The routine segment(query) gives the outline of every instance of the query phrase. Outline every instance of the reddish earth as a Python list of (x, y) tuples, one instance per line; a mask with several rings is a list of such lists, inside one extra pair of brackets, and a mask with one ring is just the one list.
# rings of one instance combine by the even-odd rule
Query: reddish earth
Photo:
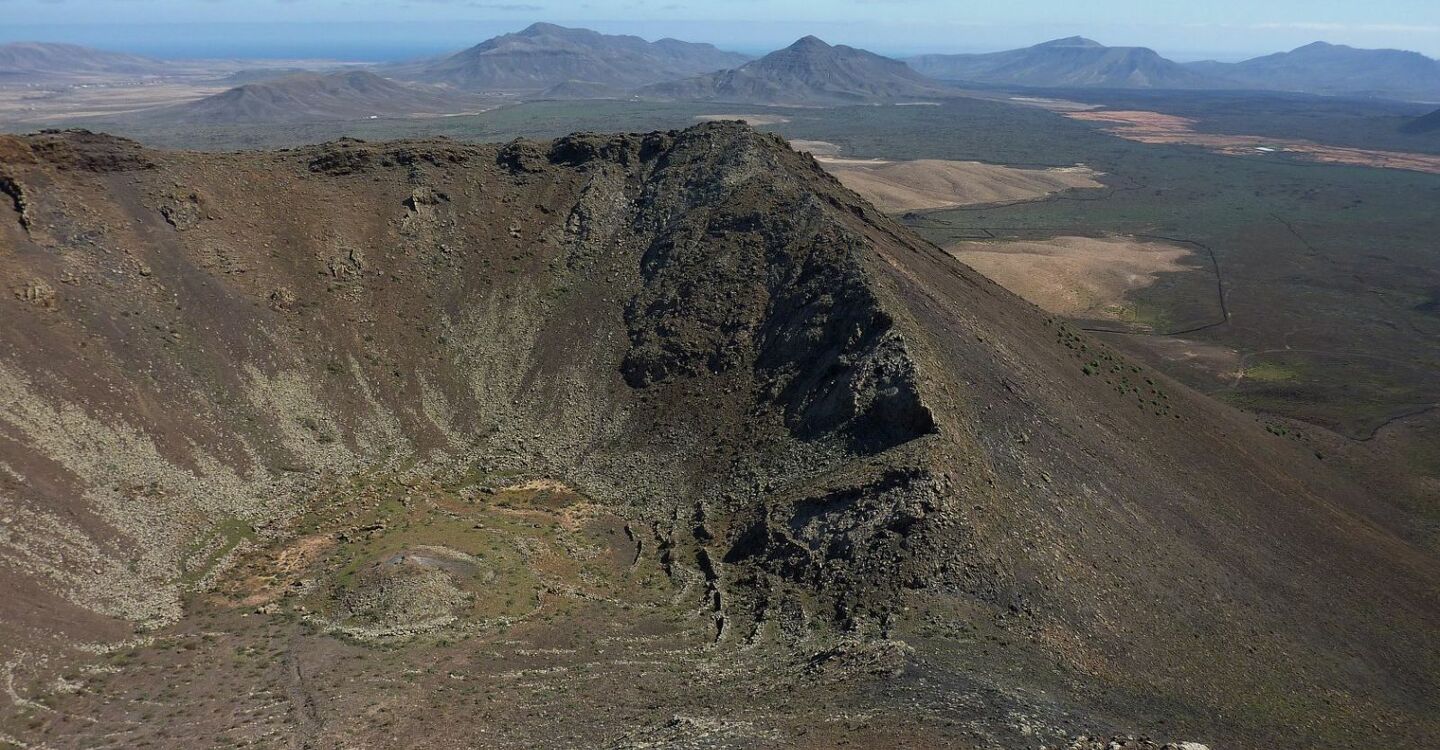
[(1194, 131), (1195, 120), (1177, 116), (1145, 111), (1105, 111), (1066, 112), (1064, 116), (1081, 121), (1099, 123), (1108, 133), (1140, 143), (1196, 145), (1229, 155), (1250, 156), (1268, 153), (1283, 153), (1319, 162), (1390, 169), (1398, 169), (1440, 174), (1440, 155), (1396, 152), (1333, 146), (1302, 140), (1269, 138), (1258, 136), (1203, 133)]

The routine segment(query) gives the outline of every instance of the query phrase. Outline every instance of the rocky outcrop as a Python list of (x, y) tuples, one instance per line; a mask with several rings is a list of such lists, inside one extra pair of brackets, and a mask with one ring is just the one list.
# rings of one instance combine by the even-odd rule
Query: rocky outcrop
[(13, 209), (22, 228), (29, 229), (29, 219), (27, 215), (27, 204), (23, 188), (13, 178), (0, 174), (0, 193), (7, 197)]
[(718, 375), (741, 366), (751, 365), (760, 397), (780, 409), (794, 435), (805, 440), (839, 436), (857, 453), (874, 453), (935, 431), (934, 421), (920, 398), (914, 365), (891, 319), (871, 292), (861, 261), (866, 241), (826, 219), (827, 207), (807, 193), (763, 193), (711, 207), (717, 195), (700, 186), (681, 182), (713, 169), (728, 174), (752, 176), (779, 167), (764, 149), (753, 147), (725, 155), (719, 164), (701, 166), (689, 160), (668, 159), (652, 173), (634, 223), (656, 231), (640, 259), (643, 286), (625, 307), (631, 345), (622, 367), (628, 384), (640, 388), (706, 373)]
[(27, 143), (35, 158), (60, 170), (70, 170), (102, 174), (153, 169), (156, 165), (138, 143), (125, 139), (81, 129), (64, 131), (48, 130), (27, 139)]

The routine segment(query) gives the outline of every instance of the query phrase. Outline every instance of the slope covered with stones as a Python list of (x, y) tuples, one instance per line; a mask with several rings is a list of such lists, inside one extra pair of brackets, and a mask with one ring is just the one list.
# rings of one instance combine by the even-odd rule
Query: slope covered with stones
[[(0, 141), (0, 278), (8, 289), (0, 338), (0, 573), (11, 596), (0, 629), (15, 664), (66, 641), (119, 640), (135, 626), (164, 628), (187, 617), (187, 593), (225, 584), (234, 564), (314, 523), (318, 500), (384, 472), (448, 482), (474, 473), (564, 484), (626, 521), (625, 532), (713, 625), (714, 648), (819, 650), (806, 670), (876, 658), (895, 684), (961, 691), (982, 674), (1003, 696), (1036, 695), (1055, 731), (1077, 716), (1124, 727), (1164, 721), (1238, 741), (1415, 741), (1435, 738), (1436, 562), (1367, 519), (1377, 501), (1289, 443), (1121, 358), (1023, 303), (885, 218), (783, 142), (731, 123), (676, 132), (488, 145), (338, 142), (294, 151), (221, 155), (153, 152), (107, 136), (60, 132)], [(395, 603), (385, 596), (342, 600), (350, 615)], [(895, 709), (934, 718), (960, 709), (911, 701)], [(826, 631), (870, 645), (819, 648)], [(469, 559), (426, 549), (419, 554), (464, 567)]]

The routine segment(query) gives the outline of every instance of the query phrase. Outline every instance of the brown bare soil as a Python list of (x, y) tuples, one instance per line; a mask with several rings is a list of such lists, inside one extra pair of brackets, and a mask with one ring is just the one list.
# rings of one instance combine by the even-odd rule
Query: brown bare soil
[(813, 150), (817, 143), (806, 143), (819, 162), (846, 186), (888, 213), (941, 209), (961, 206), (1034, 200), (1067, 190), (1103, 188), (1095, 172), (1083, 167), (1044, 169), (1026, 169), (974, 162), (935, 160), (893, 161), (841, 158)]
[(1319, 162), (1390, 169), (1398, 169), (1440, 174), (1440, 155), (1396, 152), (1325, 145), (1305, 140), (1283, 140), (1258, 136), (1202, 133), (1194, 130), (1195, 121), (1189, 118), (1146, 111), (1106, 111), (1066, 112), (1065, 116), (1078, 120), (1102, 124), (1107, 132), (1126, 139), (1143, 143), (1196, 145), (1224, 154), (1239, 156), (1259, 156), (1269, 153), (1281, 153)]

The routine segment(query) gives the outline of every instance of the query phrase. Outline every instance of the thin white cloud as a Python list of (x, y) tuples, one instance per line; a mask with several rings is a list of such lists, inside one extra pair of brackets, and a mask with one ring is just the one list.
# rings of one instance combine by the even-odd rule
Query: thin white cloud
[(1327, 22), (1298, 21), (1294, 22), (1272, 22), (1252, 24), (1247, 27), (1258, 30), (1283, 30), (1331, 32), (1342, 31), (1377, 33), (1414, 33), (1427, 34), (1440, 33), (1440, 25), (1383, 23), (1353, 24)]

